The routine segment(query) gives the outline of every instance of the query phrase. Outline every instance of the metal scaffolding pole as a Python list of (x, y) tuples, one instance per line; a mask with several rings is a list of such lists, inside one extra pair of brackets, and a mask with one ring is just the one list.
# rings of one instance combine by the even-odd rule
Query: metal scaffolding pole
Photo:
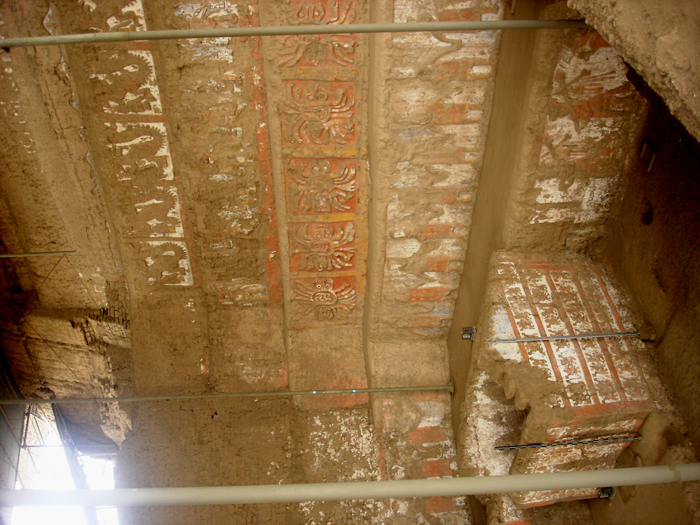
[(382, 33), (413, 32), (452, 32), (521, 29), (557, 29), (574, 28), (581, 29), (589, 27), (583, 20), (503, 20), (501, 21), (468, 21), (401, 23), (374, 23), (330, 25), (313, 25), (258, 27), (218, 28), (179, 30), (129, 31), (119, 32), (100, 32), (84, 34), (13, 38), (0, 40), (0, 49), (18, 47), (88, 43), (106, 43), (130, 41), (163, 40), (197, 38), (304, 35), (319, 34)]
[(120, 507), (143, 506), (209, 505), (346, 500), (475, 495), (535, 491), (668, 483), (700, 479), (700, 463), (693, 464), (539, 474), (388, 481), (215, 487), (155, 488), (100, 490), (51, 491), (35, 490), (0, 490), (0, 507), (29, 506), (115, 506)]
[(76, 254), (76, 251), (59, 251), (55, 252), (33, 252), (10, 254), (0, 254), (0, 258), (21, 258), (42, 256), (65, 255)]
[(5, 405), (83, 404), (98, 403), (155, 401), (178, 400), (215, 399), (237, 398), (282, 397), (304, 395), (342, 395), (401, 392), (434, 391), (444, 390), (453, 393), (455, 386), (451, 383), (447, 385), (435, 386), (367, 388), (324, 390), (287, 391), (228, 393), (158, 396), (109, 397), (97, 398), (64, 398), (42, 399), (0, 399), (0, 406)]

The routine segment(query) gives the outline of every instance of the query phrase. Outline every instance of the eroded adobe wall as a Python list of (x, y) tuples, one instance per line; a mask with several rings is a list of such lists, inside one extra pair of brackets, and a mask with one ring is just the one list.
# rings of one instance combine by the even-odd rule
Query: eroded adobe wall
[[(575, 334), (624, 332), (643, 326), (643, 322), (631, 308), (629, 293), (611, 278), (601, 265), (579, 255), (496, 252), (492, 258), (487, 291), (487, 305), (482, 312), (468, 396), (463, 404), (460, 466), (466, 474), (489, 474), (554, 472), (695, 461), (685, 425), (663, 385), (651, 353), (651, 345), (642, 341), (639, 336), (597, 339), (509, 342), (502, 340)], [(490, 519), (502, 515), (509, 524), (525, 518), (537, 523), (538, 513), (528, 509), (563, 501), (597, 497), (597, 488), (488, 496), (483, 498)], [(681, 523), (690, 523), (697, 514), (697, 483), (687, 483), (662, 488), (668, 501), (639, 502), (656, 521), (673, 514)], [(641, 434), (641, 442), (560, 446), (499, 452), (493, 447), (535, 443), (555, 443), (636, 435)], [(634, 505), (635, 492), (623, 488), (611, 503), (596, 503), (596, 518), (613, 519), (625, 504)], [(551, 509), (552, 516), (576, 516), (575, 506), (555, 504)]]
[[(648, 104), (626, 78), (627, 68), (620, 54), (592, 30), (564, 30), (560, 31), (512, 32), (505, 35), (499, 60), (494, 99), (494, 107), (480, 187), (475, 204), (473, 232), (483, 232), (470, 243), (465, 262), (472, 270), (462, 277), (455, 319), (448, 339), (453, 372), (458, 379), (458, 397), (470, 363), (469, 344), (461, 339), (461, 328), (476, 324), (483, 298), (486, 264), (493, 250), (505, 248), (583, 251), (601, 235), (601, 229), (610, 215), (616, 213), (626, 182), (624, 175), (634, 161)], [(580, 16), (563, 2), (518, 2), (512, 17), (549, 19), (574, 18)]]
[[(637, 78), (636, 85), (651, 100), (651, 108), (644, 130), (645, 151), (636, 161), (629, 173), (630, 182), (625, 193), (617, 220), (610, 223), (606, 234), (598, 245), (601, 255), (634, 295), (638, 309), (655, 332), (656, 338), (652, 345), (663, 379), (687, 426), (696, 454), (698, 450), (697, 398), (698, 354), (694, 340), (697, 323), (697, 297), (694, 291), (698, 278), (696, 250), (698, 215), (696, 204), (698, 193), (697, 160), (700, 150), (697, 142), (670, 113), (663, 102)], [(618, 500), (608, 506), (598, 505), (594, 511), (627, 524), (644, 513), (649, 515), (660, 498), (673, 496), (639, 487), (635, 496), (623, 501)], [(673, 441), (673, 431), (666, 429), (667, 433)]]
[(697, 99), (696, 88), (700, 79), (700, 60), (699, 41), (700, 7), (697, 3), (680, 0), (671, 0), (661, 3), (648, 0), (569, 0), (568, 4), (579, 11), (590, 25), (596, 28), (605, 39), (618, 50), (624, 58), (664, 100), (672, 113), (696, 139), (700, 137), (700, 103)]

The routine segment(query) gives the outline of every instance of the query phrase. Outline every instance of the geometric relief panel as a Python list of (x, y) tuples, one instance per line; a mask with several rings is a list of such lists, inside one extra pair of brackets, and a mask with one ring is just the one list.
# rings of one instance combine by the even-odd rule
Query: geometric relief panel
[(278, 60), (281, 67), (353, 68), (355, 63), (355, 52), (357, 44), (355, 35), (342, 35), (296, 35), (286, 37), (284, 41), (284, 49)]
[(357, 4), (356, 0), (287, 0), (295, 9), (294, 14), (298, 23), (315, 25), (322, 24), (326, 24), (330, 25), (354, 23), (356, 20), (357, 8)]
[[(283, 38), (284, 48), (280, 54), (279, 63), (281, 67), (353, 68), (355, 65), (355, 53), (357, 45), (356, 34), (338, 34), (336, 35), (294, 35)], [(296, 23), (318, 25), (327, 25), (350, 24), (355, 23), (357, 18), (357, 0), (286, 0), (294, 7), (294, 19), (290, 23)]]

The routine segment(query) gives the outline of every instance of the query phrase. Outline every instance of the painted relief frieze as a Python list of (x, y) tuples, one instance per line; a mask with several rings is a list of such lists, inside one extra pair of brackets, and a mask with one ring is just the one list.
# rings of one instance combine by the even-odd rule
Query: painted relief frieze
[(290, 266), (293, 272), (315, 271), (320, 272), (354, 269), (356, 264), (354, 258), (357, 250), (355, 240), (357, 234), (354, 222), (344, 223), (304, 223), (296, 227), (290, 225), (291, 254), (290, 259)]
[(286, 0), (293, 6), (298, 23), (305, 24), (326, 24), (330, 25), (337, 24), (348, 24), (356, 22), (357, 10), (357, 0)]
[[(294, 35), (283, 38), (284, 48), (280, 55), (279, 64), (282, 68), (299, 67), (330, 68), (354, 68), (357, 43), (356, 34), (340, 34), (338, 35)], [(330, 25), (355, 23), (357, 16), (357, 6), (355, 0), (328, 0), (311, 2), (290, 0), (293, 10), (294, 20), (289, 22), (313, 25), (320, 24), (326, 24)]]
[(289, 159), (286, 163), (287, 203), (288, 213), (299, 214), (336, 213), (355, 212), (357, 203), (357, 161), (353, 159)]
[(152, 54), (147, 50), (122, 50), (113, 48), (98, 50), (98, 59), (95, 63), (95, 72), (90, 75), (90, 79), (96, 84), (95, 91), (98, 101), (102, 104), (104, 112), (119, 115), (162, 115), (161, 97), (156, 78), (155, 67)]
[(284, 42), (285, 49), (279, 60), (280, 67), (318, 67), (331, 68), (336, 67), (353, 68), (355, 64), (355, 52), (357, 45), (354, 35), (302, 35), (288, 37)]
[[(357, 90), (359, 48), (363, 38), (353, 34), (301, 35), (276, 38), (275, 48), (277, 55), (274, 63), (281, 77), (279, 113), (280, 118), (287, 220), (288, 266), (290, 272), (292, 311), (298, 326), (315, 326), (329, 324), (354, 324), (358, 319), (359, 284), (364, 270), (366, 246), (365, 229), (365, 210), (360, 206), (363, 171), (359, 105), (362, 94)], [(358, 0), (286, 0), (280, 6), (279, 23), (298, 25), (329, 25), (358, 23)]]
[[(92, 153), (98, 173), (110, 188), (109, 194), (118, 230), (143, 264), (136, 267), (138, 278), (150, 285), (191, 286), (194, 281), (186, 228), (183, 219), (182, 190), (175, 176), (171, 148), (171, 132), (165, 116), (154, 56), (149, 43), (126, 43), (116, 46), (95, 46), (85, 51), (94, 54), (89, 61), (73, 55), (73, 63), (79, 72), (75, 79), (89, 90), (93, 97), (81, 101), (100, 115), (96, 130), (101, 138)], [(128, 0), (106, 3), (89, 0), (80, 0), (77, 6), (67, 6), (60, 12), (62, 31), (67, 32), (89, 32), (144, 31), (148, 29), (142, 0)]]
[(135, 122), (121, 123), (105, 122), (105, 134), (107, 141), (107, 148), (113, 153), (112, 157), (115, 161), (117, 169), (115, 173), (118, 182), (127, 182), (139, 188), (148, 188), (174, 179), (173, 166), (165, 123), (159, 122)]
[(319, 321), (340, 320), (350, 317), (356, 306), (356, 277), (324, 278), (313, 279), (298, 279), (293, 281), (293, 288), (298, 311), (305, 316), (311, 316)]
[(355, 94), (353, 84), (349, 82), (329, 82), (287, 81), (286, 86), (286, 100), (282, 112), (283, 141), (285, 145), (350, 145), (356, 142)]
[(189, 258), (187, 244), (183, 241), (144, 241), (137, 245), (138, 254), (143, 258), (146, 268), (147, 281), (149, 285), (172, 285), (189, 286), (193, 285), (192, 270), (189, 264)]

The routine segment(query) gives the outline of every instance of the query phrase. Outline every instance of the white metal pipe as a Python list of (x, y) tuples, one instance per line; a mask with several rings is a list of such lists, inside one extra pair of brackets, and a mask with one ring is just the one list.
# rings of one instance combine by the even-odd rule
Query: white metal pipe
[(209, 505), (320, 501), (326, 501), (472, 495), (633, 485), (654, 484), (700, 480), (700, 462), (684, 465), (613, 469), (559, 473), (457, 478), (387, 481), (217, 487), (157, 488), (101, 490), (50, 491), (34, 490), (0, 490), (0, 507), (29, 506), (115, 506), (119, 507), (142, 506)]
[(168, 30), (101, 32), (83, 34), (13, 38), (0, 40), (0, 49), (4, 48), (81, 43), (105, 43), (112, 42), (202, 38), (297, 35), (402, 32), (441, 32), (497, 30), (506, 29), (543, 29), (588, 28), (584, 20), (502, 20), (500, 21), (473, 21), (394, 23), (373, 23), (330, 25), (313, 25), (194, 29), (184, 30)]

